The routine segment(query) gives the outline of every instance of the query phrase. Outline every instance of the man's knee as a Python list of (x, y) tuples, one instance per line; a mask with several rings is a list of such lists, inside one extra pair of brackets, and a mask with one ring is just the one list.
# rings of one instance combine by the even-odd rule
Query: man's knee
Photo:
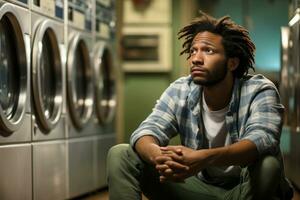
[(138, 176), (139, 178), (140, 170), (136, 167), (138, 162), (137, 155), (133, 150), (130, 145), (126, 144), (120, 144), (112, 147), (109, 151), (107, 157), (107, 177), (109, 192), (110, 199), (120, 199), (126, 197), (125, 199), (139, 199), (140, 195), (140, 186)]
[(261, 169), (262, 171), (268, 173), (269, 171), (269, 174), (274, 174), (278, 175), (281, 171), (280, 163), (276, 157), (272, 156), (266, 156), (260, 160), (261, 164)]
[(276, 191), (279, 186), (282, 174), (281, 169), (280, 163), (276, 157), (268, 155), (262, 158), (255, 163), (252, 167), (250, 171), (250, 175), (251, 179), (250, 179), (253, 191), (258, 197), (260, 197), (264, 195), (269, 195), (274, 194), (275, 196)]
[(113, 146), (109, 151), (107, 157), (107, 166), (108, 172), (111, 171), (120, 170), (118, 169), (134, 171), (139, 170), (140, 166), (144, 165), (142, 161), (139, 157), (129, 144), (120, 144)]
[(252, 169), (252, 176), (254, 179), (258, 179), (260, 181), (265, 181), (273, 179), (273, 180), (278, 179), (278, 181), (280, 180), (281, 170), (280, 163), (276, 157), (268, 155), (262, 158), (255, 163)]
[(110, 182), (110, 180), (117, 179), (118, 179), (124, 168), (126, 169), (124, 162), (125, 161), (127, 160), (126, 156), (128, 148), (130, 148), (128, 144), (119, 144), (110, 148), (110, 149), (107, 155), (107, 165), (106, 170), (107, 168), (107, 174), (108, 182)]
[(114, 146), (110, 148), (110, 149), (108, 153), (108, 158), (113, 158), (121, 156), (126, 152), (129, 147), (129, 144), (118, 144)]
[(111, 168), (118, 165), (122, 160), (126, 159), (127, 153), (127, 152), (130, 147), (128, 144), (119, 144), (112, 147), (111, 147), (107, 155), (107, 163), (109, 167), (110, 168)]

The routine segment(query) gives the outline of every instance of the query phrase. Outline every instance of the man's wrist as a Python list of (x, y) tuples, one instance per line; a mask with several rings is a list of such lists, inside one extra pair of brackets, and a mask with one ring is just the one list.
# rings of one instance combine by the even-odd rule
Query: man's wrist
[(155, 161), (156, 156), (160, 155), (161, 153), (157, 140), (154, 137), (150, 136), (142, 136), (136, 143), (135, 148), (137, 152), (143, 160), (151, 164), (155, 165), (156, 162)]
[(155, 165), (156, 163), (156, 157), (160, 155), (161, 155), (161, 151), (159, 147), (160, 146), (154, 143), (153, 143), (149, 145), (149, 160), (151, 163), (151, 164)]

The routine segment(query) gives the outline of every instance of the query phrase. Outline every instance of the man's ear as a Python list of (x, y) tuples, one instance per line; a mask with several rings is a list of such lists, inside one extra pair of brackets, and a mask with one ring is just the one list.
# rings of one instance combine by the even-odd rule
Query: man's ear
[(234, 71), (238, 66), (240, 62), (239, 58), (235, 57), (231, 57), (233, 58), (229, 58), (227, 64), (227, 66), (230, 71)]

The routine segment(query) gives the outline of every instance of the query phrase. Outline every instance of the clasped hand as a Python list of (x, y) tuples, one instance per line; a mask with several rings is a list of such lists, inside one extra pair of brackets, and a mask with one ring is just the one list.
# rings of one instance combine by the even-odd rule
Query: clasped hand
[(180, 182), (184, 182), (185, 179), (196, 174), (203, 168), (203, 164), (201, 164), (201, 153), (196, 150), (183, 146), (168, 146), (164, 147), (160, 147), (161, 155), (157, 156), (155, 159), (156, 164), (156, 168), (160, 175), (160, 182), (169, 181)]

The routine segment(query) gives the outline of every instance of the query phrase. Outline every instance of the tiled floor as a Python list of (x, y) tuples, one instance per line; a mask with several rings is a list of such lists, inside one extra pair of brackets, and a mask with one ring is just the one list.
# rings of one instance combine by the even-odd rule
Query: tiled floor
[(108, 193), (108, 191), (106, 190), (102, 190), (104, 191), (100, 191), (94, 194), (92, 194), (89, 196), (83, 198), (83, 200), (109, 200)]
[[(105, 188), (105, 190), (100, 191), (94, 194), (92, 194), (81, 199), (84, 200), (109, 200), (108, 193), (108, 192)], [(144, 196), (143, 195), (142, 200), (149, 200)]]
[(108, 193), (107, 191), (103, 191), (99, 192), (95, 194), (93, 194), (89, 196), (83, 198), (83, 200), (109, 200)]
[[(108, 193), (108, 191), (107, 190), (103, 190), (101, 191), (100, 191), (87, 197), (83, 198), (83, 200), (109, 200)], [(295, 192), (294, 194), (294, 198), (291, 200), (300, 200), (300, 193)], [(145, 197), (143, 197), (143, 200), (147, 200), (147, 198)]]

